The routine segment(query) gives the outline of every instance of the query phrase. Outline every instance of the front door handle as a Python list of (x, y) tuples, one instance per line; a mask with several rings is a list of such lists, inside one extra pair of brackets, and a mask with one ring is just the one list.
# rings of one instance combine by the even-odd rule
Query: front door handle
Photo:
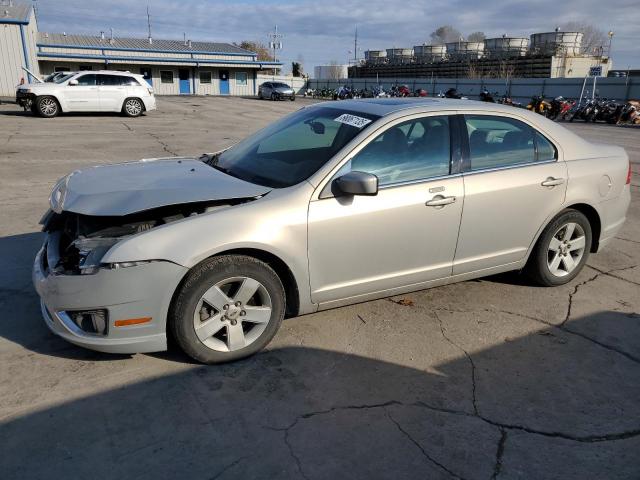
[(548, 177), (546, 180), (541, 183), (542, 186), (549, 187), (553, 187), (559, 185), (566, 183), (565, 182), (564, 178), (560, 178)]
[(426, 202), (426, 206), (435, 207), (443, 207), (446, 205), (454, 203), (456, 200), (456, 196), (450, 196), (446, 197), (441, 195), (437, 195), (430, 200)]

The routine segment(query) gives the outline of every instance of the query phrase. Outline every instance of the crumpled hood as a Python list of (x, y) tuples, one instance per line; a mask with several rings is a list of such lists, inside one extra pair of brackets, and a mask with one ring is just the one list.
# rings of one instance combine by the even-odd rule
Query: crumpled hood
[(54, 188), (50, 200), (52, 210), (57, 212), (68, 211), (80, 214), (98, 216), (120, 216), (165, 206), (205, 201), (229, 200), (261, 196), (270, 191), (268, 187), (259, 186), (228, 175), (194, 158), (167, 158), (92, 167), (75, 171), (59, 181)]

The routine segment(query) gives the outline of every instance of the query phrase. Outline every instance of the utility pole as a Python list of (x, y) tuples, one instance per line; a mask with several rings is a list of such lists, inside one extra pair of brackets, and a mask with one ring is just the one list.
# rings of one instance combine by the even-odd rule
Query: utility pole
[(147, 11), (148, 31), (148, 38), (149, 44), (152, 44), (153, 43), (151, 30), (151, 23), (150, 16), (149, 5), (147, 5)]
[[(282, 43), (281, 39), (284, 38), (282, 34), (278, 33), (278, 27), (279, 26), (275, 25), (274, 29), (275, 30), (268, 35), (269, 41), (269, 46), (273, 53), (273, 61), (276, 62), (277, 60), (276, 55), (276, 51), (282, 49)], [(275, 80), (276, 69), (274, 65), (273, 72), (273, 79)]]
[(274, 30), (268, 36), (270, 40), (269, 43), (270, 49), (272, 50), (273, 62), (277, 61), (276, 54), (276, 50), (282, 50), (282, 43), (281, 39), (284, 38), (282, 34), (278, 33), (278, 27), (279, 26), (275, 25)]

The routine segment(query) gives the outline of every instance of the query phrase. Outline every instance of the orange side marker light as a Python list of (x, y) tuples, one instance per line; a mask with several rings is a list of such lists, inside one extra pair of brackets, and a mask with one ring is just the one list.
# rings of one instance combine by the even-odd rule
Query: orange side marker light
[(114, 323), (115, 327), (119, 327), (135, 325), (143, 324), (151, 322), (152, 318), (153, 317), (141, 317), (143, 318), (138, 318), (126, 319), (116, 320)]

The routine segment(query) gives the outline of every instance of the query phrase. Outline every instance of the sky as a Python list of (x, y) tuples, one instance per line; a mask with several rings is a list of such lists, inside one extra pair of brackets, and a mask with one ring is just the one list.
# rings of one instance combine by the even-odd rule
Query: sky
[(429, 41), (430, 33), (441, 25), (450, 24), (465, 34), (482, 30), (488, 37), (507, 36), (526, 36), (536, 32), (553, 31), (557, 25), (571, 21), (588, 22), (605, 31), (613, 30), (612, 55), (614, 69), (640, 68), (640, 0), (509, 0), (480, 2), (476, 0), (414, 0), (403, 2), (384, 0), (279, 0), (271, 2), (243, 0), (36, 0), (40, 32), (95, 34), (113, 28), (115, 36), (147, 37), (146, 7), (150, 8), (153, 37), (157, 39), (182, 39), (185, 32), (188, 39), (202, 41), (239, 42), (246, 39), (268, 43), (268, 35), (277, 23), (284, 47), (277, 55), (289, 70), (291, 61), (302, 61), (305, 72), (313, 74), (313, 67), (335, 61), (342, 63), (353, 57), (354, 31), (358, 28), (360, 58), (366, 49), (384, 49), (394, 47), (412, 47)]

